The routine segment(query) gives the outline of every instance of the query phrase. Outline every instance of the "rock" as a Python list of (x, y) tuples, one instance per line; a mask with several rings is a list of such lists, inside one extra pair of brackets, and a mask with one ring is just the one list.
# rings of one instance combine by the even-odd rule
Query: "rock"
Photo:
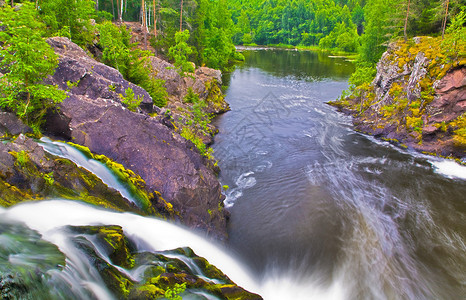
[(91, 173), (77, 166), (73, 162), (50, 155), (34, 140), (23, 135), (0, 143), (0, 206), (8, 207), (20, 202), (55, 197), (79, 199), (86, 202), (108, 208), (144, 213), (133, 204), (125, 199), (116, 191), (107, 187), (101, 180)]
[(12, 113), (0, 111), (0, 135), (6, 135), (6, 134), (15, 136), (16, 135), (29, 133), (33, 133), (33, 130), (22, 122)]
[(221, 188), (214, 171), (206, 166), (206, 160), (199, 153), (193, 144), (183, 138), (172, 129), (163, 124), (163, 119), (150, 117), (146, 114), (132, 112), (124, 108), (118, 100), (116, 94), (108, 88), (112, 84), (120, 89), (131, 86), (141, 94), (146, 92), (124, 80), (116, 70), (94, 61), (67, 39), (63, 38), (53, 38), (48, 40), (58, 53), (60, 57), (58, 69), (49, 81), (64, 89), (68, 80), (78, 82), (78, 86), (71, 88), (66, 99), (60, 105), (60, 114), (47, 120), (47, 131), (64, 139), (69, 139), (78, 144), (88, 147), (93, 153), (102, 154), (119, 163), (142, 177), (146, 183), (149, 192), (160, 192), (163, 198), (172, 204), (174, 209), (179, 212), (181, 222), (193, 228), (200, 229), (220, 239), (226, 238), (226, 212), (220, 207), (224, 197), (221, 192)]
[(229, 110), (228, 103), (224, 100), (224, 96), (221, 91), (222, 77), (221, 71), (205, 67), (201, 67), (195, 70), (194, 74), (191, 76), (181, 77), (176, 70), (175, 66), (157, 57), (149, 57), (150, 66), (154, 71), (154, 78), (165, 80), (165, 86), (169, 95), (171, 95), (171, 109), (176, 110), (177, 107), (182, 105), (183, 99), (186, 95), (189, 88), (192, 88), (195, 93), (199, 95), (199, 98), (208, 104), (207, 111), (209, 113), (217, 114), (225, 112)]
[(464, 133), (464, 125), (466, 121), (466, 70), (465, 61), (460, 58), (454, 58), (442, 59), (442, 41), (438, 38), (419, 37), (414, 39), (414, 43), (398, 41), (391, 44), (378, 63), (376, 77), (368, 88), (359, 88), (353, 97), (349, 97), (342, 101), (334, 103), (339, 109), (354, 116), (353, 122), (357, 130), (377, 136), (394, 140), (416, 150), (443, 156), (450, 156), (463, 160), (466, 156), (466, 137)]
[(135, 96), (143, 98), (140, 108), (146, 112), (150, 113), (154, 111), (154, 107), (150, 96), (144, 89), (125, 80), (121, 74), (115, 69), (100, 63), (89, 57), (85, 51), (65, 37), (53, 37), (46, 40), (59, 56), (59, 64), (52, 78), (45, 82), (49, 84), (56, 84), (61, 90), (69, 90), (68, 94), (73, 95), (79, 95), (94, 99), (99, 99), (110, 102), (121, 104), (121, 95), (125, 95), (125, 91), (129, 88), (133, 89)]
[(436, 90), (436, 96), (433, 101), (429, 105), (428, 110), (431, 116), (429, 121), (432, 123), (437, 122), (449, 122), (455, 119), (466, 111), (466, 67), (461, 67), (463, 68), (455, 69), (448, 73), (441, 79), (434, 83)]
[(165, 86), (169, 95), (174, 96), (179, 99), (182, 94), (182, 78), (178, 73), (173, 65), (166, 61), (154, 56), (150, 56), (149, 61), (150, 65), (154, 72), (153, 75), (155, 78), (160, 79), (165, 81)]
[[(238, 286), (216, 267), (210, 264), (203, 258), (198, 256), (189, 248), (181, 248), (164, 251), (157, 251), (142, 249), (138, 249), (136, 242), (132, 242), (130, 238), (125, 236), (120, 226), (69, 226), (68, 230), (73, 244), (84, 253), (90, 264), (91, 271), (98, 271), (105, 285), (117, 298), (126, 299), (151, 299), (163, 297), (168, 290), (173, 291), (181, 286), (187, 299), (191, 296), (197, 296), (199, 291), (211, 298), (226, 299), (262, 299), (259, 295), (251, 293)], [(127, 274), (139, 274), (130, 278)]]

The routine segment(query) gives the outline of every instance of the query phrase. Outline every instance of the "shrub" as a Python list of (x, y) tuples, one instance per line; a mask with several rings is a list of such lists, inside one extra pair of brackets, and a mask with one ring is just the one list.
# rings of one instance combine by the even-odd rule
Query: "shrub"
[(134, 90), (133, 92), (132, 88), (129, 88), (125, 90), (125, 96), (121, 95), (120, 96), (122, 99), (122, 103), (125, 104), (130, 111), (136, 111), (143, 99), (139, 96), (138, 95), (136, 99), (135, 97)]

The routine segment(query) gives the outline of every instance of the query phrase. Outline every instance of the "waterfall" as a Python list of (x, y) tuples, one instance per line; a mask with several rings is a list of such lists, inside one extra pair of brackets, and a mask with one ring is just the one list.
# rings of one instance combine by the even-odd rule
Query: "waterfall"
[[(24, 223), (29, 228), (38, 232), (43, 239), (57, 246), (66, 257), (67, 263), (61, 275), (54, 277), (70, 283), (72, 287), (80, 287), (99, 299), (112, 299), (113, 297), (105, 288), (95, 268), (86, 262), (86, 258), (82, 257), (81, 251), (70, 242), (70, 234), (66, 226), (77, 226), (116, 225), (121, 226), (126, 236), (136, 243), (138, 251), (164, 251), (182, 247), (190, 247), (198, 255), (206, 258), (209, 262), (218, 267), (236, 283), (248, 290), (258, 292), (258, 287), (245, 266), (226, 250), (205, 238), (179, 226), (151, 217), (145, 217), (129, 213), (112, 212), (75, 201), (63, 200), (49, 200), (34, 202), (22, 203), (10, 208), (0, 211), (0, 220)], [(73, 295), (78, 298), (85, 298), (86, 293), (74, 291)], [(138, 276), (128, 271), (130, 278)]]

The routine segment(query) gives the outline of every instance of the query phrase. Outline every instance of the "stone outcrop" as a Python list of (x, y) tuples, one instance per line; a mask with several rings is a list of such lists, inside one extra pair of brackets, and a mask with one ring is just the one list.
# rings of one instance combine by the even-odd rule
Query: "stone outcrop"
[(149, 57), (150, 66), (154, 72), (153, 76), (158, 79), (161, 79), (165, 81), (165, 86), (169, 95), (171, 95), (168, 107), (171, 109), (175, 109), (180, 106), (184, 106), (183, 99), (190, 88), (197, 94), (198, 94), (200, 99), (206, 102), (207, 106), (207, 112), (210, 113), (217, 114), (225, 112), (229, 110), (229, 104), (224, 100), (224, 96), (221, 91), (222, 79), (220, 71), (206, 67), (197, 68), (194, 73), (189, 76), (183, 77), (180, 76), (173, 65), (168, 62), (157, 57)]
[[(52, 38), (47, 40), (59, 56), (59, 65), (54, 75), (49, 79), (49, 83), (54, 84), (68, 91), (68, 97), (59, 105), (59, 113), (54, 113), (49, 116), (46, 126), (49, 133), (61, 138), (87, 147), (94, 153), (104, 155), (133, 171), (144, 179), (150, 192), (159, 191), (164, 199), (172, 204), (174, 209), (179, 212), (180, 221), (190, 227), (200, 229), (221, 239), (226, 238), (226, 213), (222, 207), (223, 196), (215, 172), (206, 166), (206, 159), (200, 155), (193, 144), (183, 138), (173, 130), (170, 121), (161, 116), (151, 117), (145, 113), (158, 109), (148, 102), (142, 104), (143, 112), (137, 113), (131, 112), (122, 105), (118, 94), (131, 86), (137, 95), (141, 95), (146, 99), (151, 99), (144, 90), (124, 80), (118, 71), (95, 61), (89, 57), (77, 46), (65, 38)], [(74, 83), (71, 88), (67, 81)]]
[[(117, 210), (144, 213), (133, 204), (125, 199), (116, 191), (110, 188), (99, 179), (95, 175), (67, 160), (56, 157), (46, 152), (37, 142), (20, 133), (17, 137), (5, 138), (0, 143), (0, 206), (8, 207), (23, 201), (39, 200), (53, 197), (68, 198), (79, 198), (86, 202)], [(2, 122), (5, 116), (0, 116)]]
[(419, 37), (405, 43), (401, 41), (391, 44), (378, 63), (376, 76), (370, 85), (356, 88), (352, 96), (342, 100), (330, 103), (355, 116), (353, 122), (358, 130), (390, 140), (416, 150), (432, 154), (452, 157), (466, 161), (466, 61), (459, 56), (446, 58), (440, 39), (427, 37)]

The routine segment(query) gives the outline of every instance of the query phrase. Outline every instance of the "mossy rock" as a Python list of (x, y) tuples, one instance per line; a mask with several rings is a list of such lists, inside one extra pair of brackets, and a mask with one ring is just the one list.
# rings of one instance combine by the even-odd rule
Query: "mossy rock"
[(95, 236), (96, 242), (103, 250), (104, 254), (108, 256), (113, 264), (128, 269), (134, 268), (135, 263), (133, 254), (135, 247), (125, 236), (121, 227), (119, 226), (84, 226), (82, 227), (72, 227), (73, 232)]

